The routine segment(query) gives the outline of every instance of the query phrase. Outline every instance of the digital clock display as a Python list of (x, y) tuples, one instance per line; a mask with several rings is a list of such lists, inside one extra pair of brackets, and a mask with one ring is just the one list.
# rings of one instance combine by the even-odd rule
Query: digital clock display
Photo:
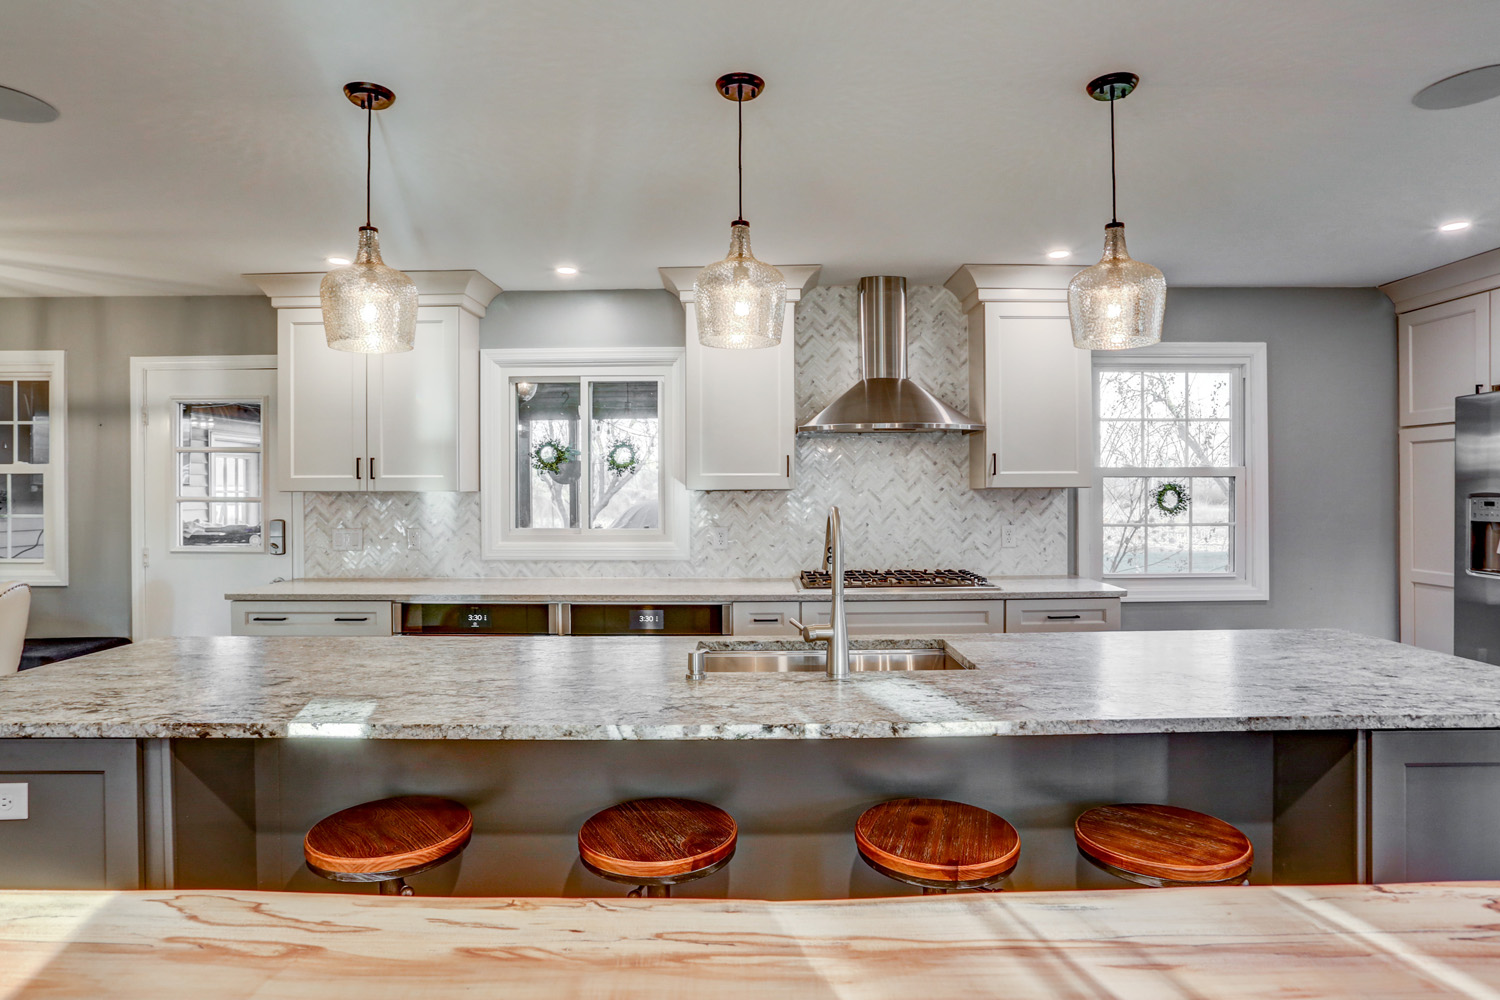
[(482, 628), (487, 627), (490, 623), (490, 614), (488, 610), (471, 610), (465, 612), (464, 621), (467, 627), (472, 628)]

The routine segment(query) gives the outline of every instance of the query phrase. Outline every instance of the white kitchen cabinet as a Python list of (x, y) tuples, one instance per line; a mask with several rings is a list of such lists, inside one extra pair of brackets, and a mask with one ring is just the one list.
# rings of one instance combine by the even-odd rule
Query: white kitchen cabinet
[(797, 602), (735, 602), (732, 607), (732, 634), (738, 637), (751, 636), (769, 636), (796, 637), (801, 634), (789, 623), (798, 617), (800, 608)]
[(278, 312), (278, 387), (282, 410), (279, 422), (279, 488), (290, 491), (471, 491), (479, 488), (479, 404), (478, 323), (499, 288), (476, 272), (410, 272), (420, 292), (415, 349), (401, 354), (368, 355), (337, 351), (327, 347), (317, 295), (318, 275), (251, 275), (266, 290)]
[[(1004, 631), (1004, 600), (975, 600), (923, 600), (848, 601), (845, 605), (850, 635), (887, 634), (997, 633)], [(802, 602), (800, 620), (808, 626), (829, 625), (831, 618), (831, 602)]]
[(743, 351), (704, 347), (699, 343), (692, 285), (698, 268), (660, 268), (665, 286), (680, 298), (685, 311), (685, 482), (690, 490), (742, 490), (792, 489), (795, 482), (796, 411), (795, 406), (795, 308), (803, 293), (816, 282), (818, 266), (781, 267), (788, 286), (781, 341), (778, 347)]
[(1400, 641), (1443, 652), (1453, 652), (1453, 609), (1455, 544), (1454, 451), (1454, 427), (1452, 423), (1402, 429), (1399, 433), (1399, 541)]
[(1092, 354), (1073, 347), (1067, 311), (1067, 285), (1074, 268), (1033, 265), (1002, 266), (964, 265), (946, 282), (968, 317), (970, 335), (969, 412), (984, 421), (984, 430), (970, 434), (970, 483), (975, 488), (1034, 488), (1087, 487), (1093, 480), (1093, 437)]
[(1500, 374), (1492, 372), (1492, 365), (1500, 362), (1500, 357), (1491, 345), (1500, 331), (1492, 331), (1492, 317), (1497, 318), (1493, 297), (1498, 293), (1484, 292), (1403, 313), (1398, 318), (1398, 412), (1400, 427), (1454, 422), (1454, 397), (1475, 393), (1476, 386), (1500, 383)]
[(1120, 598), (1080, 599), (1026, 599), (1006, 601), (1005, 632), (1048, 632), (1115, 631), (1120, 629)]
[(393, 631), (393, 608), (391, 602), (373, 601), (286, 601), (282, 602), (232, 601), (231, 606), (231, 634), (249, 636), (330, 636), (337, 635), (360, 636), (390, 636)]

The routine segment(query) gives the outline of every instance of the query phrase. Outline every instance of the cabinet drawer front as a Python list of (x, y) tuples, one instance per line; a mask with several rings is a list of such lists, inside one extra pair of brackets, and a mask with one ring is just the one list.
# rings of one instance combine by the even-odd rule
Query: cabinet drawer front
[(342, 635), (365, 636), (388, 636), (392, 634), (392, 605), (388, 602), (232, 602), (232, 634), (252, 636), (325, 636)]
[(799, 607), (798, 603), (746, 603), (738, 602), (733, 605), (732, 634), (736, 636), (794, 636), (798, 634), (795, 628), (790, 624), (790, 620), (799, 616)]
[(1120, 602), (1118, 598), (1085, 600), (1061, 599), (1012, 600), (1006, 602), (1005, 632), (1102, 631), (1120, 630)]
[[(911, 634), (990, 633), (1003, 631), (1005, 602), (1001, 600), (849, 601), (846, 607), (850, 634)], [(810, 602), (801, 604), (801, 620), (808, 625), (828, 625), (831, 615), (831, 602)]]

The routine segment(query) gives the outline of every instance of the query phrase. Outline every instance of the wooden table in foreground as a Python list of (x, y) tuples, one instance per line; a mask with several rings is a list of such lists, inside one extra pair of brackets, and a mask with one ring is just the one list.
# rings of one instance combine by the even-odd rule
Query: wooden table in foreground
[(306, 998), (312, 1000), (503, 996), (510, 1000), (575, 997), (880, 998), (1003, 996), (1011, 1000), (1072, 998), (1281, 997), (1500, 997), (1500, 882), (1373, 886), (1255, 887), (980, 894), (845, 901), (410, 898), (336, 894), (237, 892), (0, 892), (0, 995), (4, 997), (203, 998)]

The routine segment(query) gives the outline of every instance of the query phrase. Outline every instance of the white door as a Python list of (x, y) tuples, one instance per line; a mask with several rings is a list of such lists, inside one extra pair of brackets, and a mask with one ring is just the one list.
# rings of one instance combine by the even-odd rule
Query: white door
[(145, 506), (137, 515), (142, 524), (140, 614), (133, 630), (137, 639), (179, 635), (229, 635), (231, 614), (224, 593), (292, 576), (291, 559), (286, 555), (292, 496), (276, 489), (276, 368), (148, 369), (144, 372), (141, 489), (137, 496)]

